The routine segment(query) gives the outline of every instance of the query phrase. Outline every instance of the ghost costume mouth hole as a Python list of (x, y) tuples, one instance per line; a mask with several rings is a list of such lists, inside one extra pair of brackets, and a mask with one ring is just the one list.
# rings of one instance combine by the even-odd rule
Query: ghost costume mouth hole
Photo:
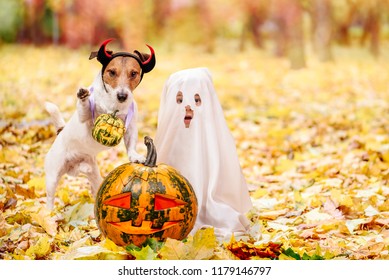
[(186, 114), (184, 118), (184, 123), (186, 128), (189, 128), (191, 121), (193, 118), (194, 113), (192, 109), (189, 108), (191, 107), (187, 108), (186, 109)]

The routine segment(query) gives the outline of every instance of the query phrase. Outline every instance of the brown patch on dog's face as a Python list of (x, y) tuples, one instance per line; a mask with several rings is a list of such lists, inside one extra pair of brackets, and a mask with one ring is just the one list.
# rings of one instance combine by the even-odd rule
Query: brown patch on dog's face
[(140, 78), (141, 70), (139, 63), (133, 58), (129, 57), (124, 57), (120, 56), (111, 60), (105, 69), (103, 75), (103, 79), (104, 83), (111, 86), (114, 90), (118, 88), (127, 88), (132, 91), (137, 87), (140, 82), (141, 76)]

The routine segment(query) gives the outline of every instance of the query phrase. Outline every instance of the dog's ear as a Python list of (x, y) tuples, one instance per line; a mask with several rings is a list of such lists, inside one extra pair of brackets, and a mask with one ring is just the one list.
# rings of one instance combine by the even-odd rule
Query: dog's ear
[(136, 53), (138, 57), (139, 57), (142, 62), (146, 61), (150, 56), (149, 54), (138, 52), (140, 51), (136, 50), (133, 52)]
[(97, 51), (93, 51), (95, 52), (91, 52), (89, 58), (89, 60), (96, 58), (98, 53)]
[(92, 59), (96, 57), (99, 62), (103, 65), (103, 68), (107, 66), (110, 61), (111, 61), (113, 52), (106, 49), (106, 45), (113, 40), (112, 38), (104, 41), (97, 52), (92, 52), (89, 58), (90, 59)]
[(150, 49), (150, 54), (142, 53), (136, 50), (134, 52), (139, 58), (141, 62), (141, 67), (144, 73), (147, 73), (151, 71), (154, 67), (156, 63), (155, 54), (155, 53), (152, 47), (148, 45), (146, 46)]
[[(98, 51), (93, 51), (95, 52), (91, 52), (90, 55), (89, 60), (96, 58), (98, 55)], [(113, 54), (113, 51), (109, 50), (107, 50), (107, 53), (111, 55)]]

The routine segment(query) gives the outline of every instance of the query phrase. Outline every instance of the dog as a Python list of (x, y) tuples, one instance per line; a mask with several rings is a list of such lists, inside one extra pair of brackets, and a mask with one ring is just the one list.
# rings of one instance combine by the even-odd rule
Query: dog
[(56, 104), (45, 102), (45, 109), (49, 114), (57, 131), (57, 137), (46, 155), (44, 163), (47, 200), (47, 209), (53, 209), (55, 193), (59, 181), (64, 174), (76, 176), (81, 172), (87, 176), (91, 186), (92, 194), (96, 195), (102, 180), (96, 159), (98, 153), (109, 148), (97, 142), (92, 136), (92, 129), (96, 118), (101, 114), (111, 113), (118, 110), (116, 115), (125, 122), (125, 128), (124, 141), (130, 162), (144, 163), (145, 157), (136, 152), (136, 144), (138, 137), (138, 132), (136, 124), (138, 110), (134, 97), (133, 92), (143, 78), (143, 74), (151, 71), (154, 67), (156, 62), (154, 50), (151, 46), (147, 45), (151, 53), (145, 54), (135, 50), (134, 53), (122, 52), (114, 53), (106, 49), (106, 45), (114, 39), (104, 41), (97, 52), (92, 52), (89, 59), (96, 58), (102, 64), (102, 68), (89, 88), (80, 88), (77, 93), (77, 110), (66, 124)]

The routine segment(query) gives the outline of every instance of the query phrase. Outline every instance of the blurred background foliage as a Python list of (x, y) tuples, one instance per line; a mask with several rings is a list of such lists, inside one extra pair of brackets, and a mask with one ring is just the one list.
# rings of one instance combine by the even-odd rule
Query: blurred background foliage
[(235, 51), (244, 51), (249, 47), (261, 48), (273, 55), (281, 57), (288, 57), (292, 68), (296, 69), (305, 67), (306, 47), (310, 46), (317, 58), (322, 61), (334, 60), (332, 49), (334, 45), (350, 46), (361, 45), (373, 55), (379, 57), (382, 46), (389, 33), (388, 25), (389, 0), (204, 0), (29, 0), (0, 0), (0, 44), (11, 43), (18, 43), (40, 45), (62, 45), (72, 48), (78, 48), (84, 46), (96, 46), (108, 37), (118, 38), (120, 46), (130, 50), (143, 47), (145, 42), (163, 45), (170, 51), (177, 51), (177, 46), (201, 47), (205, 52), (213, 53), (220, 48), (231, 48)]

